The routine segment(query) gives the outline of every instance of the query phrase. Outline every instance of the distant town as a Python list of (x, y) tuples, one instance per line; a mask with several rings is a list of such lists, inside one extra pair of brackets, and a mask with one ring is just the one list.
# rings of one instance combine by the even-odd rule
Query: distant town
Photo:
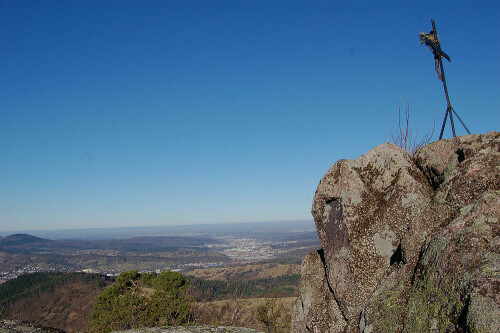
[(135, 269), (141, 272), (160, 272), (164, 270), (181, 271), (197, 268), (218, 267), (246, 263), (253, 263), (277, 259), (300, 261), (301, 256), (319, 247), (316, 232), (311, 228), (285, 230), (278, 228), (260, 233), (238, 230), (229, 234), (203, 234), (175, 236), (147, 236), (114, 240), (99, 240), (95, 241), (81, 240), (52, 240), (25, 234), (16, 234), (0, 239), (0, 284), (25, 273), (58, 271), (63, 272), (77, 272), (96, 273), (108, 276), (115, 276), (124, 271)]

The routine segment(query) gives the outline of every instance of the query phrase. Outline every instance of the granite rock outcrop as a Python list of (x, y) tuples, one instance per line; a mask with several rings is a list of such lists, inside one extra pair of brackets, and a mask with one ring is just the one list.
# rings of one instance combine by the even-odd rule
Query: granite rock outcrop
[(300, 295), (294, 306), (292, 329), (293, 333), (312, 332), (446, 332), (451, 331), (500, 332), (500, 132), (491, 132), (481, 135), (470, 135), (434, 142), (420, 149), (412, 156), (398, 146), (388, 143), (375, 147), (366, 154), (354, 160), (341, 160), (334, 164), (319, 183), (313, 202), (312, 211), (322, 249), (303, 258)]

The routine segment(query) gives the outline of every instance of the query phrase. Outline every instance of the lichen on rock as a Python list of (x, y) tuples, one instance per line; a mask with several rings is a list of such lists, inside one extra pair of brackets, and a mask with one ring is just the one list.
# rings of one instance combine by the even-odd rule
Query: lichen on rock
[[(322, 248), (321, 252), (312, 253), (303, 260), (300, 295), (295, 305), (291, 332), (445, 332), (449, 331), (500, 332), (500, 226), (500, 132), (490, 132), (483, 135), (470, 135), (435, 142), (422, 148), (412, 156), (399, 147), (388, 143), (376, 147), (355, 160), (341, 160), (334, 164), (319, 183), (313, 202), (312, 212)], [(330, 308), (337, 309), (341, 316), (332, 315)], [(338, 324), (326, 325), (327, 320)]]

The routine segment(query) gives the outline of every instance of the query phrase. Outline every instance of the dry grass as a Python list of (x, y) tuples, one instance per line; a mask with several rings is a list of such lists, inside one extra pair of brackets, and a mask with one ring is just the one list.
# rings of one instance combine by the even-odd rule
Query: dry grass
[(284, 275), (300, 274), (300, 264), (289, 264), (267, 263), (262, 263), (258, 264), (249, 264), (233, 266), (197, 269), (183, 272), (184, 275), (192, 276), (198, 278), (209, 280), (238, 280), (242, 278), (249, 279), (256, 279), (270, 277), (276, 277)]
[[(250, 298), (248, 299), (238, 299), (204, 302), (198, 303), (195, 308), (195, 316), (198, 324), (224, 325), (237, 326), (259, 329), (263, 329), (260, 323), (258, 323), (254, 316), (257, 306), (265, 302), (266, 298)], [(279, 298), (279, 300), (284, 304), (284, 321), (288, 323), (291, 321), (292, 308), (292, 304), (296, 299), (296, 297)]]

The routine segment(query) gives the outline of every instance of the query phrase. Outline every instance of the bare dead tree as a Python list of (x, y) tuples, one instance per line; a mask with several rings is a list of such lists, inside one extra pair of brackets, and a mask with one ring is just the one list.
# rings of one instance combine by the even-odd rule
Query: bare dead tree
[(401, 103), (402, 97), (401, 97), (398, 104), (398, 126), (395, 132), (389, 124), (389, 129), (392, 143), (396, 144), (412, 155), (419, 149), (429, 143), (434, 133), (435, 127), (435, 122), (437, 111), (434, 117), (432, 128), (423, 135), (423, 137), (419, 138), (419, 131), (413, 128), (413, 122), (410, 116), (410, 105), (408, 97), (406, 97), (404, 114), (402, 119)]
[(243, 306), (243, 301), (242, 296), (243, 294), (240, 288), (236, 288), (231, 294), (231, 300), (234, 306), (234, 310), (231, 317), (230, 324), (231, 326), (235, 325), (236, 321), (238, 321), (241, 316), (241, 314)]
[[(195, 301), (191, 309), (191, 316), (194, 322), (194, 323), (201, 322), (204, 316), (206, 315), (206, 317), (210, 317), (209, 313), (208, 315), (209, 309), (211, 313), (213, 309), (214, 308), (207, 307), (205, 306), (207, 302), (208, 302), (213, 298), (213, 294), (211, 290), (209, 290), (207, 294), (199, 300)], [(193, 299), (197, 299), (196, 298), (194, 294), (194, 289), (190, 286), (189, 292)]]
[(276, 296), (276, 292), (274, 292), (270, 298), (266, 298), (265, 301), (258, 304), (255, 310), (255, 318), (265, 330), (266, 333), (282, 333), (289, 332), (290, 327), (289, 327), (288, 323), (283, 322), (284, 317), (285, 313), (284, 302)]

